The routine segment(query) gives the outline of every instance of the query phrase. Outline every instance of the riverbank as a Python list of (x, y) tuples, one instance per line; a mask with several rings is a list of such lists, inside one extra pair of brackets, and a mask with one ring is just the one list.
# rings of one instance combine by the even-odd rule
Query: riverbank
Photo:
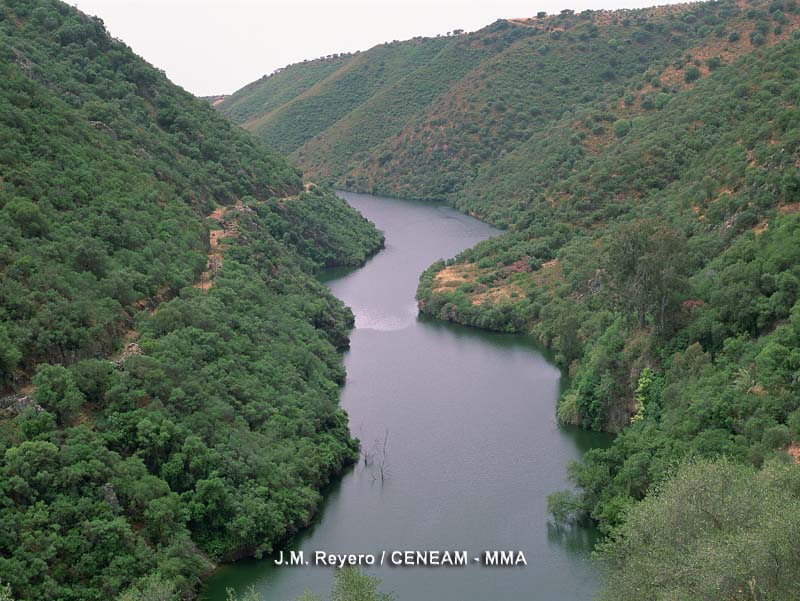
[[(329, 272), (322, 277), (332, 292), (354, 310), (355, 327), (350, 334), (351, 348), (343, 354), (347, 377), (342, 393), (342, 407), (349, 413), (350, 429), (372, 456), (368, 466), (361, 461), (328, 490), (317, 520), (288, 544), (287, 551), (346, 553), (376, 553), (383, 549), (464, 549), (478, 553), (484, 550), (518, 548), (529, 558), (529, 566), (502, 570), (475, 566), (459, 568), (367, 568), (383, 579), (382, 589), (394, 591), (402, 601), (432, 598), (448, 601), (492, 598), (589, 601), (598, 587), (598, 576), (587, 558), (593, 531), (580, 529), (570, 538), (547, 527), (546, 495), (566, 486), (566, 464), (603, 441), (591, 433), (559, 427), (555, 421), (555, 407), (563, 376), (530, 337), (489, 332), (438, 321), (419, 314), (415, 294), (420, 273), (439, 258), (451, 257), (499, 231), (441, 204), (402, 201), (343, 193), (344, 198), (386, 233), (386, 247), (359, 269)], [(223, 567), (208, 582), (202, 597), (208, 601), (223, 600), (226, 586), (241, 590), (251, 585), (269, 600), (291, 601), (307, 588), (323, 595), (331, 588), (332, 570), (316, 566), (276, 568), (270, 557)], [(381, 449), (388, 432), (382, 482), (379, 471)]]

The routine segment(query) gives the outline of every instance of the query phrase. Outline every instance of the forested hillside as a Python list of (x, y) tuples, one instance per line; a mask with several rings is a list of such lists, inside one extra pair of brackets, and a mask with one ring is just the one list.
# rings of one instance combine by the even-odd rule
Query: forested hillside
[[(436, 39), (445, 48), (469, 48), (482, 53), (469, 68), (408, 111), (384, 122), (380, 137), (367, 134), (358, 148), (346, 141), (373, 130), (383, 102), (377, 92), (326, 129), (297, 126), (302, 145), (286, 149), (315, 177), (351, 189), (405, 197), (442, 200), (509, 230), (450, 261), (437, 263), (422, 275), (418, 296), (422, 311), (441, 318), (490, 329), (530, 332), (550, 348), (571, 378), (557, 410), (560, 423), (619, 433), (611, 448), (591, 451), (570, 470), (579, 492), (554, 495), (550, 507), (560, 520), (593, 518), (606, 533), (619, 532), (605, 550), (616, 576), (610, 580), (609, 599), (628, 599), (633, 590), (659, 591), (657, 598), (683, 598), (685, 590), (664, 583), (707, 583), (709, 599), (790, 599), (796, 588), (798, 538), (778, 536), (799, 529), (798, 520), (765, 523), (765, 514), (779, 514), (796, 501), (796, 467), (779, 467), (800, 460), (800, 114), (800, 13), (794, 0), (722, 1), (631, 11), (571, 13), (498, 22), (479, 32)], [(708, 503), (723, 505), (725, 478), (735, 478), (742, 496), (733, 522), (698, 507), (686, 480), (709, 482)], [(416, 64), (394, 83), (392, 97), (413, 89), (432, 61)], [(764, 577), (765, 547), (778, 565), (773, 576)], [(647, 531), (642, 525), (658, 511), (673, 511)], [(692, 522), (681, 536), (670, 536), (670, 528), (680, 528), (682, 515)], [(283, 108), (266, 115), (264, 124), (282, 121)], [(269, 141), (271, 129), (259, 126), (253, 132)], [(422, 41), (381, 46), (385, 52)], [(679, 559), (704, 557), (699, 568)], [(769, 491), (783, 482), (787, 495)], [(306, 101), (321, 97), (311, 88)], [(649, 494), (648, 505), (632, 510)]]
[[(233, 120), (241, 123), (258, 137), (279, 145), (284, 150), (309, 160), (303, 164), (313, 177), (339, 177), (351, 162), (368, 157), (373, 148), (401, 130), (402, 126), (483, 61), (508, 47), (514, 37), (490, 31), (474, 39), (464, 36), (413, 39), (407, 42), (387, 43), (347, 58), (321, 59), (306, 64), (294, 65), (245, 87), (221, 103), (218, 108)], [(285, 98), (290, 89), (299, 92), (292, 98)]]
[(213, 108), (170, 83), (165, 76), (108, 35), (101, 22), (55, 0), (36, 1), (0, 1), (0, 429), (0, 583), (17, 599), (106, 600), (142, 587), (189, 595), (213, 562), (266, 552), (310, 520), (320, 499), (319, 491), (357, 452), (337, 400), (344, 374), (337, 348), (345, 346), (353, 315), (312, 276), (321, 265), (359, 265), (383, 243), (375, 228), (330, 192), (303, 184), (298, 170), (223, 118)]
[(235, 121), (243, 122), (259, 117), (276, 109), (300, 95), (348, 62), (350, 57), (343, 55), (291, 65), (246, 86), (232, 95), (225, 98), (225, 114)]
[[(313, 180), (327, 180), (350, 189), (413, 198), (450, 200), (497, 223), (512, 223), (506, 202), (528, 199), (528, 181), (518, 179), (537, 170), (519, 168), (556, 130), (573, 129), (573, 120), (589, 119), (583, 132), (568, 132), (582, 137), (571, 151), (590, 153), (613, 137), (613, 122), (659, 110), (675, 93), (752, 49), (787, 38), (797, 25), (797, 13), (779, 3), (727, 1), (620, 11), (563, 11), (558, 15), (499, 21), (477, 32), (383, 44), (364, 52), (292, 65), (243, 88), (218, 105), (219, 110), (266, 141), (291, 154)], [(569, 154), (557, 162), (569, 171)]]

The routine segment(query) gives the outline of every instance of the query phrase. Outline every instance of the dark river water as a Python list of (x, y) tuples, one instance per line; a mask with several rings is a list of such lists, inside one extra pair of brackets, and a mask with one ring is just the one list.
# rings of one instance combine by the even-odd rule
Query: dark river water
[[(527, 337), (486, 332), (419, 317), (414, 297), (420, 273), (439, 258), (447, 258), (499, 232), (495, 229), (445, 206), (341, 193), (343, 197), (386, 234), (386, 248), (359, 270), (332, 270), (323, 276), (333, 293), (352, 308), (357, 318), (350, 349), (344, 356), (347, 378), (341, 402), (349, 414), (352, 431), (368, 450), (382, 447), (386, 437), (386, 454), (376, 451), (369, 467), (359, 463), (326, 492), (326, 499), (315, 523), (294, 540), (289, 548), (305, 550), (307, 560), (317, 549), (333, 553), (372, 553), (379, 556), (382, 550), (467, 550), (471, 559), (486, 550), (523, 550), (528, 566), (488, 567), (472, 563), (465, 567), (373, 567), (365, 570), (382, 578), (381, 590), (395, 592), (399, 601), (588, 601), (599, 588), (596, 570), (588, 558), (594, 534), (587, 529), (559, 530), (547, 524), (546, 495), (566, 487), (566, 464), (604, 439), (590, 433), (560, 428), (555, 422), (555, 407), (561, 384), (561, 373)], [(291, 601), (307, 589), (326, 597), (333, 580), (332, 567), (275, 567), (272, 557), (259, 561), (249, 560), (222, 567), (208, 581), (202, 598), (211, 601), (224, 600), (226, 586), (241, 592), (251, 585), (268, 601)], [(385, 464), (382, 482), (378, 463)]]

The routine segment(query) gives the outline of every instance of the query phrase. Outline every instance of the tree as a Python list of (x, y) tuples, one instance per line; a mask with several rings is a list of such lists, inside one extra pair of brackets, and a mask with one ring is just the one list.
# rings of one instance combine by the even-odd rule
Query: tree
[(118, 597), (117, 601), (178, 601), (179, 595), (175, 583), (166, 579), (156, 572), (148, 575), (143, 578), (124, 592)]
[(6, 384), (12, 380), (13, 372), (22, 356), (21, 352), (18, 349), (11, 341), (8, 335), (5, 324), (0, 323), (0, 387)]
[(688, 266), (684, 251), (685, 239), (665, 223), (650, 219), (643, 219), (618, 227), (611, 235), (606, 247), (605, 266), (612, 301), (618, 309), (633, 311), (636, 315), (639, 329), (644, 328), (648, 315), (653, 318), (660, 333), (666, 333), (672, 309), (676, 306), (680, 294), (686, 287)]
[(800, 584), (800, 514), (796, 509), (800, 500), (800, 470), (795, 466), (783, 463), (771, 463), (763, 471), (721, 460), (716, 462), (700, 461), (682, 466), (659, 490), (628, 511), (624, 525), (600, 548), (600, 554), (609, 569), (601, 599), (608, 601), (635, 599), (669, 600), (676, 599), (703, 599), (707, 601), (765, 600), (776, 601), (796, 600)]
[(230, 588), (226, 590), (226, 601), (263, 601), (263, 597), (257, 592), (253, 586), (251, 586), (240, 595)]
[(631, 122), (625, 119), (621, 119), (616, 121), (613, 125), (613, 132), (617, 138), (623, 138), (630, 132), (631, 128)]
[(370, 576), (364, 573), (355, 566), (347, 566), (337, 571), (334, 587), (331, 593), (330, 601), (393, 601), (395, 595), (388, 593), (379, 592), (377, 588), (380, 583), (380, 578)]
[[(330, 595), (330, 601), (395, 601), (394, 594), (381, 592), (376, 589), (380, 583), (380, 579), (366, 574), (357, 567), (353, 566), (347, 566), (336, 571), (334, 585)], [(241, 594), (237, 594), (235, 590), (229, 588), (226, 592), (226, 601), (263, 601), (263, 596), (258, 593), (252, 585)], [(295, 601), (322, 601), (320, 597), (310, 591), (305, 591), (301, 596), (296, 598)]]
[(33, 380), (36, 389), (35, 396), (36, 400), (46, 408), (54, 412), (61, 423), (68, 421), (86, 400), (78, 388), (70, 371), (62, 366), (45, 364), (39, 367)]
[(15, 198), (4, 207), (10, 216), (12, 220), (20, 229), (24, 236), (37, 237), (44, 235), (48, 229), (48, 223), (44, 214), (40, 211), (39, 207), (29, 200), (22, 198)]
[(578, 495), (568, 490), (564, 490), (547, 495), (547, 510), (557, 525), (571, 524), (580, 521), (585, 518), (585, 508)]
[(101, 402), (106, 392), (114, 380), (115, 374), (112, 364), (108, 361), (93, 359), (86, 359), (75, 364), (70, 369), (77, 387), (85, 396), (88, 401), (96, 403)]
[(684, 75), (684, 80), (688, 83), (694, 82), (699, 78), (701, 74), (699, 70), (696, 66), (692, 65), (685, 70)]
[(9, 584), (3, 584), (0, 581), (0, 601), (14, 601), (14, 600), (11, 588)]

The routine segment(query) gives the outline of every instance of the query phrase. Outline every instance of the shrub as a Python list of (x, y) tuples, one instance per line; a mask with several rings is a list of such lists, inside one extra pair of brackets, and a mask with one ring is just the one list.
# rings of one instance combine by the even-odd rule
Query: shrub
[(623, 138), (630, 132), (631, 128), (631, 124), (629, 120), (617, 120), (613, 125), (613, 129), (614, 135), (618, 138)]
[(684, 75), (684, 80), (689, 83), (696, 81), (701, 76), (700, 70), (696, 66), (692, 65), (685, 70)]

